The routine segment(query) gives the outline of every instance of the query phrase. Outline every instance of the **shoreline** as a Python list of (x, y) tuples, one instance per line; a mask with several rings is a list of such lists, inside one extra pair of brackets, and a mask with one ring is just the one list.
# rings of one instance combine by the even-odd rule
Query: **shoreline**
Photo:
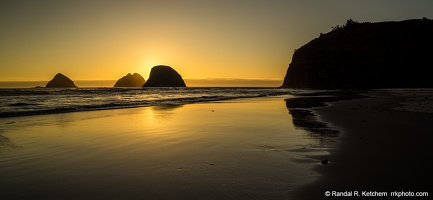
[(327, 156), (320, 157), (329, 160), (329, 164), (316, 166), (312, 169), (322, 176), (316, 181), (299, 188), (293, 193), (294, 199), (323, 199), (342, 198), (331, 193), (331, 197), (324, 195), (327, 191), (343, 192), (358, 191), (361, 196), (361, 191), (386, 192), (389, 197), (393, 191), (429, 192), (430, 188), (426, 184), (433, 177), (431, 170), (433, 166), (429, 160), (433, 154), (433, 124), (433, 113), (431, 113), (433, 102), (433, 89), (404, 89), (400, 90), (371, 90), (366, 93), (367, 98), (328, 103), (330, 105), (325, 107), (307, 108), (316, 114), (319, 121), (325, 122), (330, 126), (340, 131), (341, 133), (337, 143)]
[(28, 116), (11, 119), (0, 119), (0, 143), (0, 169), (2, 197), (9, 199), (62, 199), (145, 199), (287, 199), (295, 188), (315, 180), (317, 175), (311, 172), (311, 166), (316, 164), (316, 160), (303, 160), (308, 154), (321, 155), (322, 149), (309, 148), (322, 145), (319, 137), (311, 137), (298, 129), (292, 123), (283, 99), (291, 96), (279, 96), (182, 105), (178, 107), (151, 107), (68, 113), (52, 115)]
[(257, 98), (262, 97), (287, 95), (294, 91), (289, 89), (257, 87), (235, 87), (231, 88), (217, 87), (208, 88), (200, 87), (190, 87), (186, 88), (148, 88), (144, 89), (140, 88), (91, 88), (71, 89), (67, 88), (61, 89), (40, 89), (36, 88), (18, 89), (0, 89), (4, 97), (0, 102), (0, 118), (5, 118), (25, 116), (79, 112), (103, 110), (120, 109), (166, 105), (170, 106), (185, 105), (189, 104), (249, 98)]

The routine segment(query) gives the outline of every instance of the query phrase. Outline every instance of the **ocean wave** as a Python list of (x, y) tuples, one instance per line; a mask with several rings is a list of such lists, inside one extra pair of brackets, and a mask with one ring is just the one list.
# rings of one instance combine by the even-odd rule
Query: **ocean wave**
[(67, 89), (55, 89), (34, 88), (30, 89), (0, 89), (0, 118), (22, 116), (86, 111), (140, 107), (149, 106), (178, 105), (214, 101), (219, 101), (243, 98), (250, 98), (315, 92), (308, 90), (298, 90), (275, 88), (150, 88), (101, 88)]

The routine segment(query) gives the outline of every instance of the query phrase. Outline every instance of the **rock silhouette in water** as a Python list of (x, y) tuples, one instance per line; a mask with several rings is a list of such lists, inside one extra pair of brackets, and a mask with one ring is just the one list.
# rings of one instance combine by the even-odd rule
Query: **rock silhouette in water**
[(150, 74), (149, 78), (143, 86), (144, 87), (186, 87), (186, 85), (180, 74), (177, 72), (172, 68), (168, 66), (159, 65), (152, 68)]
[(72, 80), (67, 77), (64, 75), (60, 73), (57, 73), (52, 80), (47, 83), (46, 88), (75, 88), (77, 87)]
[(404, 88), (433, 87), (433, 78), (429, 72), (433, 65), (431, 57), (433, 53), (433, 20), (423, 19), (394, 22), (366, 23), (359, 23), (349, 19), (345, 25), (334, 27), (331, 32), (324, 34), (296, 50), (288, 69), (282, 87), (291, 88), (334, 89), (360, 89), (383, 88)]
[(129, 73), (125, 76), (124, 76), (117, 81), (114, 86), (115, 87), (141, 87), (144, 85), (145, 81), (145, 80), (140, 74), (136, 73), (132, 74)]
[(328, 164), (329, 160), (328, 162), (328, 159), (325, 159), (321, 161), (321, 164), (324, 165)]

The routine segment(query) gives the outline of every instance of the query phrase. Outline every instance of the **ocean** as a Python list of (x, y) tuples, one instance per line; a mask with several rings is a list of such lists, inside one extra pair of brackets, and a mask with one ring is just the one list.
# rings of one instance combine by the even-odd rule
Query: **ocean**
[(191, 88), (186, 88), (84, 88), (62, 89), (34, 88), (20, 88), (0, 89), (0, 118), (22, 116), (61, 113), (98, 110), (141, 107), (150, 106), (160, 106), (181, 105), (202, 102), (206, 102), (244, 98), (248, 98), (274, 96), (289, 94), (309, 93), (315, 91), (307, 90), (299, 90), (276, 88), (232, 88), (228, 87), (224, 88), (217, 87), (207, 88)]

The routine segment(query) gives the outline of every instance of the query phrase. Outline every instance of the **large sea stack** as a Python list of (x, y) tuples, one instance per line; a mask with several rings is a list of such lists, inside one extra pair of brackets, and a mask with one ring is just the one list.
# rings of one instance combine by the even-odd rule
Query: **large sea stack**
[(52, 80), (47, 83), (46, 88), (75, 88), (77, 87), (72, 80), (67, 77), (64, 75), (60, 73), (57, 73)]
[(143, 86), (144, 87), (186, 87), (186, 85), (180, 74), (177, 72), (172, 68), (168, 66), (159, 65), (152, 68), (150, 74), (149, 78)]
[(433, 21), (425, 18), (418, 20), (409, 20), (398, 22), (360, 23), (349, 20), (345, 25), (334, 27), (331, 32), (324, 34), (296, 50), (288, 69), (282, 87), (289, 88), (335, 89), (360, 89), (383, 88), (404, 88), (433, 87), (433, 78), (430, 72), (433, 67), (433, 61), (431, 57), (433, 53)]
[(132, 74), (129, 73), (125, 76), (124, 76), (117, 81), (114, 86), (115, 87), (141, 87), (144, 85), (145, 81), (145, 80), (140, 74), (136, 73)]

